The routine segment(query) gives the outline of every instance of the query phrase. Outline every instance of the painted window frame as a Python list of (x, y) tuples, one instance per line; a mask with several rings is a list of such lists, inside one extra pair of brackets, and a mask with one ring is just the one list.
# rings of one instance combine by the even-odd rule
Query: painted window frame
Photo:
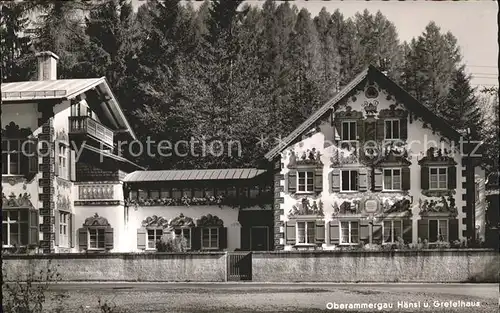
[[(146, 250), (156, 250), (156, 242), (161, 239), (161, 238), (164, 234), (164, 229), (160, 227), (146, 227)], [(153, 247), (150, 246), (150, 231), (154, 232), (153, 233)], [(161, 234), (157, 234), (160, 232), (161, 232)]]
[[(87, 227), (87, 249), (90, 251), (104, 251), (106, 248), (105, 236), (106, 228), (104, 227), (96, 227), (91, 226)], [(93, 232), (95, 232), (96, 236), (96, 247), (91, 247), (91, 237)], [(101, 231), (102, 233), (102, 242), (103, 246), (99, 248), (99, 245), (101, 237)]]
[[(21, 247), (26, 247), (29, 243), (29, 227), (30, 229), (29, 218), (30, 210), (28, 209), (18, 208), (20, 209), (2, 209), (2, 248)], [(12, 244), (11, 239), (12, 236), (11, 225), (15, 225), (13, 224), (17, 225), (18, 244)], [(26, 239), (26, 244), (21, 243), (22, 224), (26, 226), (26, 233), (24, 238)], [(26, 220), (23, 221), (21, 211), (25, 211), (27, 215), (26, 216)], [(13, 213), (15, 212), (17, 216), (16, 220), (11, 219), (11, 213)], [(6, 244), (3, 243), (4, 238), (3, 229), (7, 230), (6, 231)], [(4, 220), (4, 214), (6, 214), (6, 220)]]
[[(297, 189), (296, 193), (300, 194), (303, 193), (313, 193), (315, 185), (314, 187), (315, 172), (312, 170), (307, 170), (303, 169), (305, 170), (298, 170), (297, 173)], [(304, 184), (300, 183), (301, 178), (301, 174), (304, 174)], [(304, 190), (300, 190), (302, 185), (304, 188)], [(310, 180), (313, 182), (309, 183), (309, 181)], [(310, 191), (309, 189), (308, 187), (310, 187)]]
[[(429, 190), (447, 190), (448, 188), (448, 168), (443, 166), (432, 166), (434, 167), (429, 167)], [(437, 187), (433, 188), (432, 185), (432, 175), (436, 175), (437, 183)], [(440, 187), (440, 182), (444, 182), (444, 187)], [(432, 174), (432, 170), (436, 170), (437, 172), (436, 174)], [(444, 170), (444, 174), (440, 174), (439, 172), (440, 170)], [(444, 177), (444, 181), (439, 180), (441, 175), (441, 178)]]
[[(399, 229), (400, 232), (398, 236), (402, 238), (403, 234), (403, 220), (401, 219), (391, 219), (389, 220), (384, 220), (382, 224), (382, 244), (392, 244), (397, 243), (397, 237), (398, 237), (395, 233), (395, 222), (400, 222)], [(386, 223), (390, 223), (389, 230), (390, 228), (390, 240), (386, 242)]]
[[(295, 221), (296, 240), (295, 245), (314, 245), (316, 241), (316, 221), (314, 220), (307, 220), (301, 219), (303, 220), (299, 220)], [(304, 226), (304, 242), (300, 242), (299, 229), (299, 224), (303, 224)], [(312, 242), (309, 242), (309, 237), (312, 236)], [(312, 228), (310, 230), (309, 227), (310, 224), (312, 224)], [(311, 233), (308, 232), (313, 232)]]
[[(344, 193), (348, 193), (359, 192), (359, 169), (341, 169), (340, 172), (340, 192)], [(349, 188), (348, 190), (344, 190), (343, 187), (343, 173), (345, 172), (349, 172)], [(355, 189), (351, 189), (352, 183), (351, 178), (352, 180), (352, 176), (351, 172), (356, 172), (356, 180)]]
[[(383, 191), (402, 191), (402, 168), (398, 167), (393, 167), (389, 168), (383, 168)], [(399, 172), (399, 188), (394, 188), (394, 175), (395, 177), (394, 172), (395, 171), (398, 170)], [(386, 183), (386, 171), (390, 171), (391, 173), (390, 177), (391, 179), (390, 186), (391, 184), (390, 188), (387, 188)]]
[[(449, 219), (435, 218), (433, 218), (428, 220), (428, 225), (429, 243), (442, 242), (448, 242), (449, 240)], [(431, 241), (430, 235), (431, 225), (431, 221), (437, 221), (436, 225), (437, 227), (437, 240), (435, 241)], [(441, 232), (441, 224), (443, 223), (447, 226), (445, 227), (446, 231), (444, 235)], [(441, 241), (440, 238), (444, 238)]]
[[(191, 227), (176, 227), (173, 229), (173, 233), (175, 238), (179, 238), (182, 236), (186, 239), (187, 245), (186, 243), (186, 247), (189, 251), (191, 248), (192, 231)], [(188, 237), (187, 238), (185, 234), (186, 232), (188, 233)], [(180, 231), (180, 234), (177, 234), (178, 231)]]
[[(396, 119), (390, 118), (392, 119), (384, 119), (384, 140), (391, 141), (396, 140), (400, 140), (401, 138), (401, 121), (400, 119)], [(397, 138), (394, 137), (394, 122), (398, 122), (398, 131)], [(388, 137), (387, 128), (387, 123), (390, 123), (391, 132), (391, 136), (390, 138)]]
[(70, 244), (69, 240), (70, 238), (69, 231), (69, 227), (70, 223), (71, 213), (63, 211), (59, 211), (59, 230), (58, 228), (59, 236), (59, 246), (62, 247), (69, 248)]
[[(217, 227), (202, 227), (201, 230), (201, 249), (204, 250), (218, 250), (219, 248), (219, 241), (220, 235), (219, 228)], [(209, 232), (208, 243), (209, 241), (209, 246), (204, 246), (205, 243), (203, 238), (205, 230)], [(216, 241), (215, 239), (216, 245), (212, 247), (212, 237), (214, 234), (214, 229), (215, 231), (215, 235)]]
[[(360, 222), (358, 221), (340, 221), (339, 224), (339, 245), (358, 245), (360, 241)], [(348, 236), (349, 242), (344, 242), (343, 240), (343, 236), (342, 232), (344, 228), (343, 226), (346, 222), (348, 225)], [(357, 240), (355, 243), (353, 240), (353, 236), (352, 232), (353, 228), (357, 230)], [(353, 227), (351, 223), (356, 223), (358, 227)]]

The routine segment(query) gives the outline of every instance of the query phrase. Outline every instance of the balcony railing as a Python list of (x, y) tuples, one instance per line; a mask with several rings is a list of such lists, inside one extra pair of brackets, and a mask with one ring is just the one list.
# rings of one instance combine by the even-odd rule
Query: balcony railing
[(69, 123), (70, 133), (77, 134), (86, 134), (91, 136), (105, 144), (113, 148), (113, 132), (109, 129), (93, 119), (87, 116), (73, 116), (69, 118)]

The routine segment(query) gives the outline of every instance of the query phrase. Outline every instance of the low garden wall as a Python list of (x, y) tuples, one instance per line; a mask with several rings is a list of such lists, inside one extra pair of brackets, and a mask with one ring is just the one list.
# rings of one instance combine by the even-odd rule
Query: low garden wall
[(259, 282), (500, 282), (499, 276), (500, 266), (500, 255), (498, 251), (479, 249), (464, 249), (450, 250), (390, 251), (353, 251), (347, 252), (329, 251), (254, 252), (252, 256), (252, 280)]
[(222, 252), (213, 253), (162, 253), (140, 254), (64, 254), (42, 255), (2, 255), (3, 266), (9, 280), (14, 279), (20, 279), (33, 268), (37, 271), (46, 270), (49, 260), (52, 269), (56, 270), (62, 281), (156, 281), (160, 282), (175, 281), (186, 281), (217, 282), (226, 280), (226, 253)]

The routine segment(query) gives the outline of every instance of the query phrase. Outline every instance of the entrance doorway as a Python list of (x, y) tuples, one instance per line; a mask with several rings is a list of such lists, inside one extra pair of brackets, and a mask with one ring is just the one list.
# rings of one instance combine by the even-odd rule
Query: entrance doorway
[(251, 250), (254, 251), (269, 251), (268, 228), (267, 226), (252, 226), (251, 229), (251, 236), (250, 234), (251, 242)]

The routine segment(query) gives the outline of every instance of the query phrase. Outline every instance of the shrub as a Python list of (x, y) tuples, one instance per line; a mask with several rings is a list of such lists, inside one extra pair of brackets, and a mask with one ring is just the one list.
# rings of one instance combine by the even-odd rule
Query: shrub
[(171, 234), (166, 234), (161, 237), (161, 239), (156, 242), (156, 247), (158, 252), (186, 252), (188, 247), (187, 240), (183, 237), (178, 238), (180, 237), (172, 238)]
[(46, 294), (50, 283), (55, 282), (60, 280), (60, 276), (51, 264), (49, 259), (46, 268), (39, 270), (36, 269), (36, 265), (30, 260), (29, 269), (28, 273), (8, 273), (3, 266), (2, 271), (3, 276), (2, 285), (3, 301), (2, 299), (3, 312), (10, 313), (41, 313), (46, 299)]

